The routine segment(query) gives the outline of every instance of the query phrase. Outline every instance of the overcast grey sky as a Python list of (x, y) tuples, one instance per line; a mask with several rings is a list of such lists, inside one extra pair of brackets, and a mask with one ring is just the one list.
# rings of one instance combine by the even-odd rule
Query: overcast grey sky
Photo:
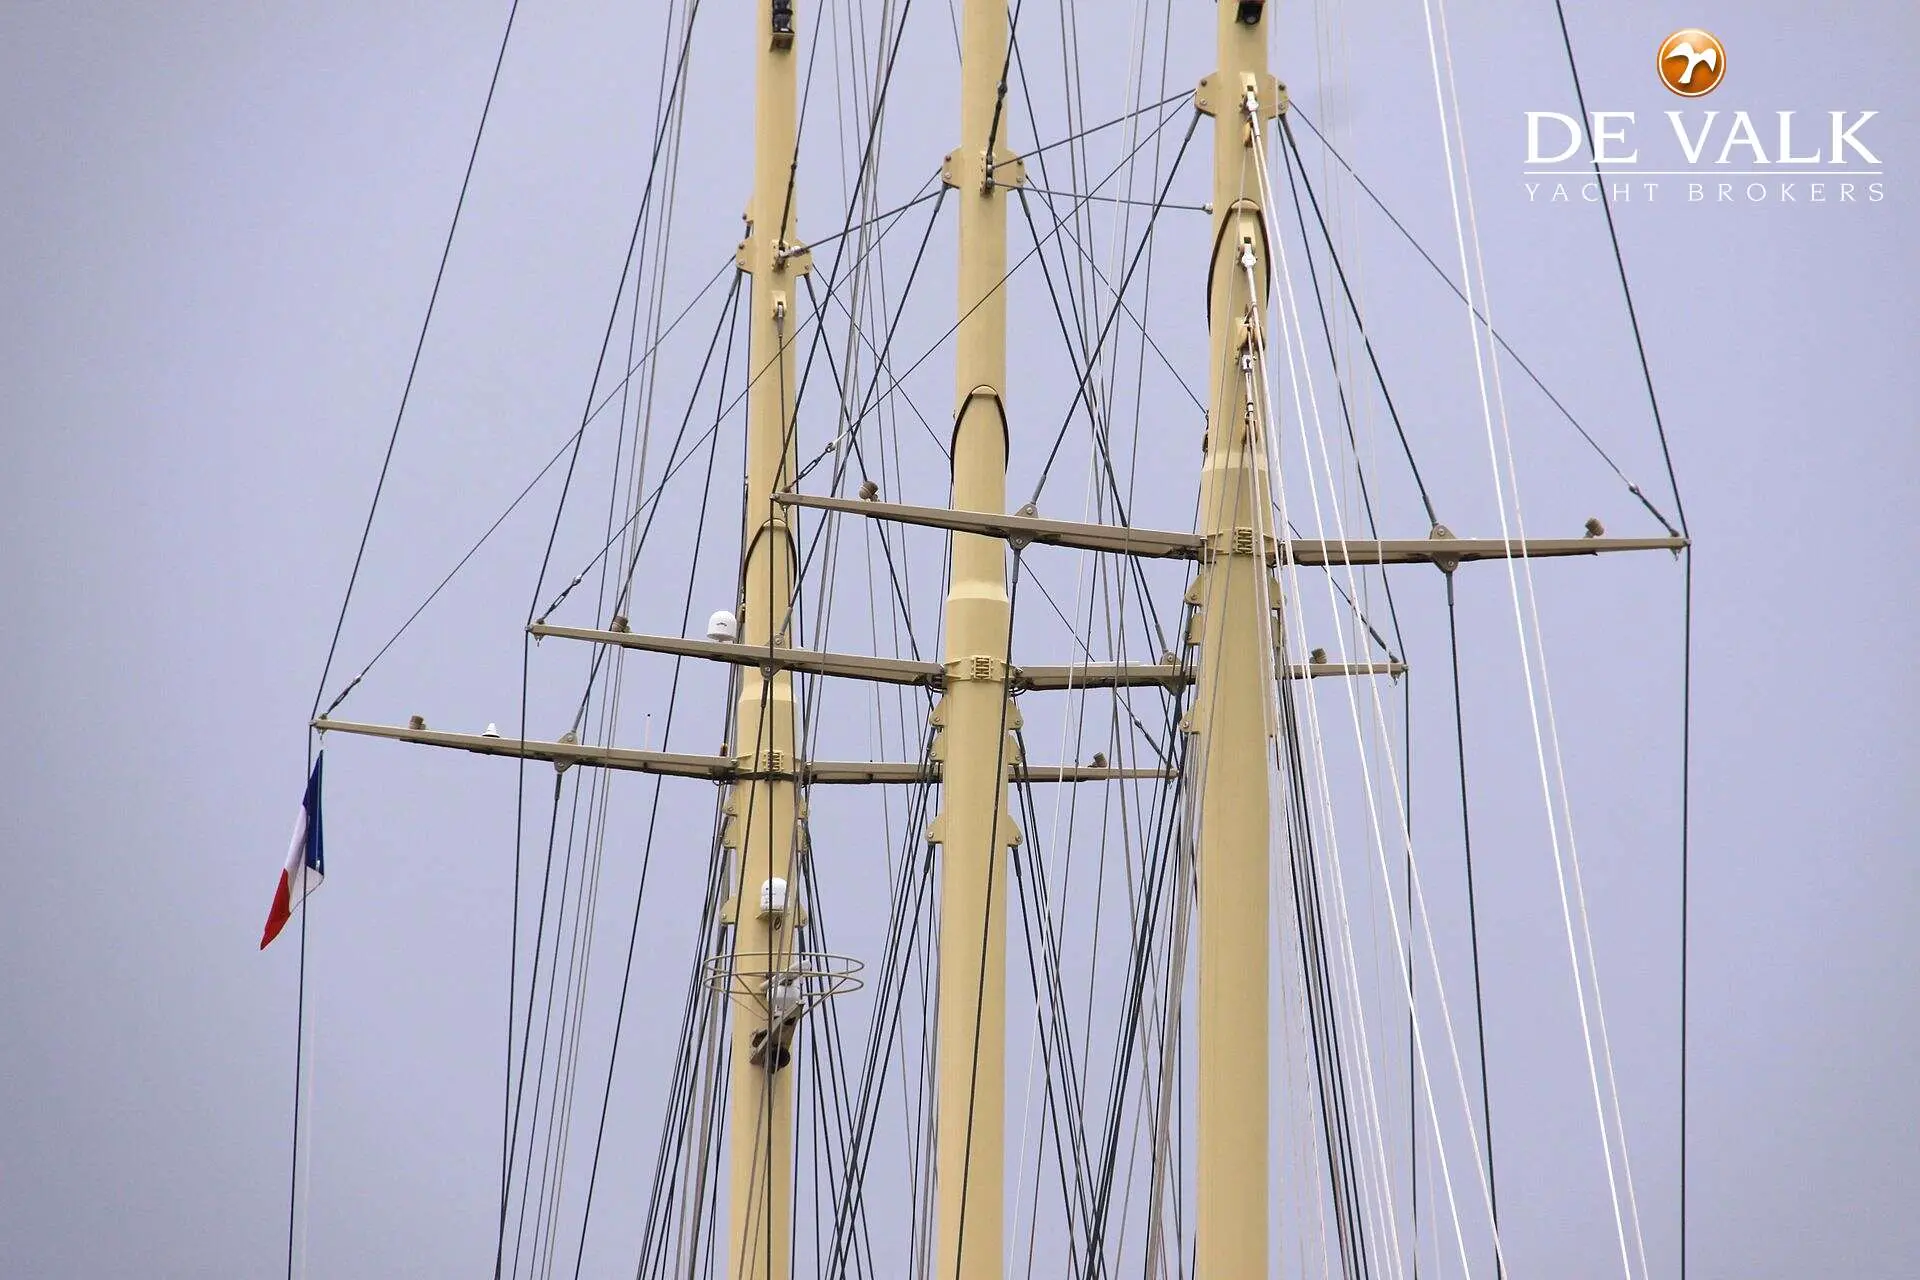
[[(0, 384), (8, 389), (0, 523), (0, 703), (7, 711), (0, 827), (0, 1275), (58, 1277), (275, 1275), (284, 1242), (294, 952), (254, 950), (304, 769), (304, 722), (499, 38), (504, 5), (40, 4), (0, 5)], [(1912, 972), (1920, 755), (1910, 634), (1920, 591), (1915, 403), (1920, 20), (1904, 2), (1633, 4), (1569, 6), (1591, 107), (1635, 111), (1650, 130), (1672, 103), (1649, 72), (1658, 38), (1681, 24), (1709, 27), (1729, 46), (1729, 80), (1708, 106), (1772, 114), (1868, 110), (1887, 193), (1879, 204), (1685, 203), (1679, 187), (1616, 210), (1696, 541), (1693, 1262), (1696, 1277), (1908, 1276), (1920, 1266), (1920, 1227), (1907, 1202), (1920, 1173), (1920, 1002)], [(315, 915), (314, 1275), (475, 1275), (490, 1256), (513, 795), (507, 765), (346, 741), (330, 752), (330, 883)], [(577, 422), (644, 169), (659, 47), (656, 5), (577, 4), (524, 8), (341, 663), (363, 660)], [(1622, 1034), (1649, 1246), (1670, 1275), (1677, 570), (1585, 571), (1545, 600), (1593, 865), (1597, 931)], [(1597, 208), (1530, 203), (1521, 181), (1525, 110), (1573, 110), (1550, 3), (1454, 4), (1455, 49), (1496, 320), (1653, 493), (1663, 474)], [(352, 709), (466, 727), (516, 716), (521, 624), (550, 499), (464, 576)], [(1373, 73), (1348, 85), (1353, 161), (1431, 247), (1451, 246), (1419, 5), (1365, 0), (1347, 22)], [(1378, 340), (1436, 430), (1479, 430), (1459, 313), (1380, 219), (1354, 209)], [(731, 252), (747, 173), (715, 138), (744, 142), (734, 25), (715, 21), (701, 36), (712, 114), (681, 179), (689, 286)], [(1632, 502), (1554, 431), (1521, 444), (1543, 532), (1572, 533), (1587, 513), (1637, 531)], [(1544, 1118), (1508, 1137), (1518, 1168), (1551, 1171), (1562, 1131), (1520, 1015), (1495, 1047), (1495, 1107)], [(952, 43), (927, 40), (898, 111), (917, 155), (894, 174), (908, 192), (947, 145)], [(1528, 1247), (1538, 1275), (1609, 1274), (1574, 1250), (1585, 1214), (1543, 1194)], [(1530, 925), (1517, 896), (1495, 947), (1494, 994), (1525, 968)], [(1487, 608), (1469, 652), (1511, 655), (1496, 577), (1461, 581)], [(1169, 75), (1182, 88), (1211, 68), (1198, 0), (1174, 11), (1195, 26)], [(615, 1127), (641, 1150), (658, 1126), (640, 1066)], [(642, 1159), (608, 1193), (617, 1238), (645, 1178)], [(664, 921), (658, 942), (671, 1007), (685, 945)], [(1282, 53), (1279, 68), (1311, 113), (1318, 73)], [(1494, 532), (1459, 478), (1454, 527)], [(1510, 724), (1490, 710), (1477, 731), (1497, 759)], [(1198, 318), (1198, 283), (1170, 281), (1165, 294)], [(1436, 442), (1438, 485), (1469, 474)], [(1497, 766), (1485, 790), (1490, 828), (1503, 821)], [(1022, 440), (1013, 467), (1031, 483), (1039, 445)], [(826, 195), (800, 208), (816, 227), (838, 217)], [(1187, 469), (1198, 453), (1183, 435), (1165, 456)], [(609, 1273), (628, 1266), (625, 1239), (608, 1240)], [(677, 852), (702, 848), (704, 809)]]

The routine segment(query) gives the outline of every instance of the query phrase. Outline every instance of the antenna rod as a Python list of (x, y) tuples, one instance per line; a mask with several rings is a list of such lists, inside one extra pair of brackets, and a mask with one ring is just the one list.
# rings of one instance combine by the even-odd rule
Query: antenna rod
[[(944, 636), (945, 694), (936, 712), (943, 763), (942, 807), (929, 836), (941, 846), (936, 1133), (936, 1262), (938, 1280), (999, 1280), (1003, 1267), (1007, 850), (1019, 837), (1007, 807), (1007, 775), (1015, 759), (1012, 732), (1020, 722), (1007, 690), (1011, 613), (1001, 539), (955, 532)], [(1002, 396), (1006, 361), (1006, 190), (1020, 181), (1021, 167), (1005, 146), (1010, 114), (1000, 109), (1010, 38), (1006, 0), (965, 0), (962, 21), (960, 142), (943, 163), (943, 177), (958, 199), (958, 314), (951, 503), (957, 509), (1004, 514), (1009, 437)]]
[[(732, 752), (751, 772), (729, 792), (723, 845), (734, 862), (733, 892), (721, 922), (732, 924), (733, 965), (729, 1100), (730, 1192), (721, 1273), (735, 1280), (788, 1280), (791, 1270), (793, 1155), (793, 1069), (782, 1069), (792, 1025), (777, 1026), (770, 980), (793, 962), (795, 926), (803, 919), (793, 861), (801, 840), (794, 771), (796, 739), (792, 673), (741, 667)], [(773, 503), (774, 493), (791, 485), (797, 468), (793, 435), (795, 284), (811, 263), (791, 232), (797, 135), (794, 3), (790, 0), (753, 0), (756, 71), (753, 191), (737, 265), (751, 277), (745, 499), (738, 643), (749, 648), (789, 647), (796, 558), (788, 508)]]
[(1272, 535), (1265, 437), (1254, 387), (1253, 341), (1264, 312), (1268, 254), (1253, 147), (1264, 145), (1264, 123), (1280, 109), (1280, 88), (1268, 72), (1266, 5), (1258, 0), (1217, 0), (1219, 69), (1202, 81), (1196, 104), (1215, 119), (1213, 250), (1209, 281), (1210, 407), (1201, 482), (1200, 527), (1208, 542), (1189, 602), (1198, 606), (1199, 662), (1191, 726), (1199, 772), (1198, 895), (1198, 1077), (1196, 1277), (1252, 1277), (1269, 1275), (1268, 911), (1270, 826), (1269, 656), (1279, 640), (1279, 588), (1269, 580), (1266, 558)]

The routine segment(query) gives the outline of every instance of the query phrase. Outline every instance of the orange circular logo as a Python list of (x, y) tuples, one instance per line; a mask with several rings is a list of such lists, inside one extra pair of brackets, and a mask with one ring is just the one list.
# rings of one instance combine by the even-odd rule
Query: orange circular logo
[(1716, 88), (1724, 76), (1726, 68), (1726, 53), (1720, 41), (1710, 33), (1696, 28), (1677, 30), (1664, 39), (1659, 48), (1657, 70), (1662, 81), (1673, 93), (1688, 97), (1701, 97)]

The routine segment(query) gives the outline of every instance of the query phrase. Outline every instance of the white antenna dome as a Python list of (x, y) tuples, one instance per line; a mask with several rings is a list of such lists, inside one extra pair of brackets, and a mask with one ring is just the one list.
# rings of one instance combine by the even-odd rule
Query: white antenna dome
[(760, 894), (760, 910), (763, 915), (784, 913), (788, 907), (788, 886), (786, 880), (774, 876), (763, 883)]
[(722, 610), (712, 614), (709, 619), (706, 633), (709, 639), (718, 642), (730, 642), (736, 639), (737, 631), (737, 621), (733, 612)]

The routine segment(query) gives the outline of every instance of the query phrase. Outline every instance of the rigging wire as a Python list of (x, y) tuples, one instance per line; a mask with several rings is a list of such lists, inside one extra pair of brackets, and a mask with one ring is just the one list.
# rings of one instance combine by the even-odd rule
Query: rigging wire
[[(1681, 780), (1680, 859), (1681, 896), (1680, 957), (1678, 1275), (1685, 1280), (1688, 1263), (1688, 1002), (1689, 996), (1691, 711), (1693, 572), (1691, 545), (1684, 550), (1682, 648)], [(1655, 426), (1682, 536), (1690, 536), (1666, 428), (1610, 202), (1602, 201), (1604, 218), (1653, 421)], [(1598, 166), (1584, 94), (1563, 2), (1555, 0), (1555, 9), (1581, 121), (1582, 132), (1598, 177)]]
[[(1597, 973), (1597, 959), (1588, 915), (1531, 562), (1523, 558), (1518, 567), (1509, 559), (1507, 569), (1551, 847), (1603, 1157), (1624, 1274), (1631, 1276), (1634, 1251), (1644, 1274), (1648, 1266), (1617, 1083)], [(1471, 185), (1466, 176), (1465, 134), (1459, 135), (1460, 174), (1457, 178), (1453, 153), (1461, 117), (1444, 2), (1440, 3), (1437, 42), (1432, 7), (1422, 0), (1462, 273), (1467, 276), (1477, 267), (1483, 303), (1487, 285)], [(1512, 520), (1524, 538), (1517, 471), (1496, 351), (1482, 352), (1477, 318), (1468, 316), (1503, 540), (1512, 544), (1506, 493), (1513, 493)], [(1616, 1134), (1621, 1149), (1617, 1173), (1612, 1149)], [(1590, 1020), (1585, 991), (1591, 984), (1594, 1002)], [(1579, 940), (1586, 938), (1586, 964), (1582, 967)], [(1623, 1214), (1619, 1184), (1625, 1181), (1626, 1207)], [(1507, 445), (1503, 481), (1500, 439)], [(1561, 824), (1566, 828), (1566, 858), (1561, 849)], [(1606, 1104), (1609, 1093), (1613, 1105), (1611, 1129)], [(1573, 890), (1569, 896), (1567, 867), (1570, 863)], [(1450, 97), (1453, 109), (1451, 121), (1446, 108)], [(1538, 687), (1532, 674), (1538, 660)], [(1626, 1238), (1632, 1225), (1633, 1248)], [(1496, 415), (1501, 438), (1494, 435)], [(1554, 784), (1559, 786), (1556, 812)]]
[[(520, 0), (512, 0), (451, 218), (375, 486), (309, 712), (311, 722), (322, 701), (396, 447), (399, 434), (421, 362), (426, 341), (500, 77)], [(287, 1276), (291, 1280), (295, 1265), (295, 1223), (298, 1205), (300, 1142), (300, 1093), (304, 1059), (307, 950), (307, 911), (303, 909), (297, 982), (295, 1080), (289, 1184)], [(309, 769), (312, 763), (314, 734), (310, 726), (308, 733)]]
[[(1091, 368), (1079, 380), (1074, 403), (1069, 410), (1043, 465), (1031, 499), (1036, 504), (1055, 461), (1076, 407), (1087, 398)], [(1197, 110), (1190, 118), (1187, 131), (1169, 169), (1166, 182), (1159, 194), (1159, 204), (1163, 202), (1179, 169), (1181, 160), (1196, 131), (1201, 115)], [(1156, 207), (1155, 212), (1115, 292), (1117, 297), (1124, 292), (1151, 241), (1151, 229), (1160, 209)], [(1108, 314), (1093, 349), (1098, 352), (1111, 332), (1120, 311), (1117, 306)]]
[[(664, 778), (656, 775), (641, 860), (621, 985), (614, 1020), (600, 1109), (581, 1218), (581, 1230), (574, 1271), (577, 1280), (583, 1266), (587, 1231), (599, 1172), (614, 1077), (631, 986), (641, 917), (641, 910), (655, 844)], [(668, 691), (660, 749), (669, 750), (684, 661), (676, 656)], [(716, 434), (708, 451), (707, 474), (695, 527), (695, 547), (703, 545), (718, 442)], [(698, 557), (689, 560), (681, 626), (683, 631), (690, 620), (697, 579)], [(729, 352), (722, 362), (718, 386), (720, 395), (724, 395), (727, 371), (731, 366), (731, 346), (738, 316), (737, 289), (729, 327)], [(723, 698), (722, 715), (723, 722), (728, 709)]]
[[(1379, 361), (1313, 186), (1302, 172), (1299, 184), (1304, 187), (1326, 246), (1330, 260), (1359, 332), (1387, 411), (1403, 449), (1430, 525), (1439, 525), (1438, 514), (1416, 462), (1405, 429), (1387, 386)], [(1301, 235), (1316, 302), (1320, 307), (1322, 328), (1326, 330), (1330, 357), (1334, 363), (1336, 389), (1340, 392), (1341, 411), (1358, 461), (1358, 446), (1355, 436), (1324, 307), (1320, 300), (1318, 281), (1296, 189), (1294, 202), (1297, 216), (1301, 218)], [(1296, 160), (1305, 169), (1285, 113), (1279, 116), (1281, 135), (1287, 146), (1282, 153), (1292, 187)], [(1372, 503), (1362, 475), (1360, 482), (1370, 528), (1373, 524)]]
[[(414, 624), (575, 444), (584, 430), (621, 388), (615, 388), (581, 427), (570, 433), (536, 473), (440, 580), (400, 626), (393, 632), (355, 676), (348, 682), (320, 714), (323, 719), (338, 708), (394, 645), (409, 631)], [(640, 357), (642, 363), (649, 359), (678, 324), (707, 293), (732, 261), (732, 257), (714, 274), (660, 335), (651, 349)], [(622, 389), (629, 379), (622, 378)]]
[[(1039, 251), (1040, 246), (1036, 246), (1025, 254), (1008, 269), (992, 289), (986, 291), (981, 300), (949, 326), (908, 367), (893, 379), (889, 386), (880, 393), (882, 396), (889, 395), (901, 386), (905, 379), (915, 371), (943, 346), (947, 338), (951, 337), (984, 301), (985, 297), (990, 295), (999, 288), (1003, 287), (1016, 271)], [(1112, 172), (1116, 173), (1127, 163), (1124, 159)], [(1170, 115), (1160, 121), (1160, 128), (1171, 119)], [(1060, 232), (1057, 224), (1054, 231), (1049, 233), (1049, 238)], [(1179, 95), (1177, 99), (1191, 98), (1190, 94)], [(1106, 181), (1103, 179), (1102, 183), (1096, 185), (1095, 190)], [(1193, 129), (1190, 124), (1189, 138)]]
[[(533, 622), (553, 556), (584, 439), (586, 422), (592, 414), (628, 282), (634, 271), (636, 252), (653, 203), (663, 149), (667, 144), (669, 111), (657, 116), (648, 174), (629, 238), (618, 283), (613, 296), (582, 415), (581, 428), (576, 433), (528, 609), (528, 624)], [(494, 1276), (500, 1280), (505, 1260), (505, 1234), (511, 1194), (511, 1172), (518, 1135), (518, 1104), (513, 1071), (513, 1017), (517, 1006), (522, 855), (523, 851), (526, 755), (517, 758), (517, 770), (513, 902), (509, 937), (508, 1034), (502, 1105), (502, 1156)], [(662, 100), (673, 102), (684, 83), (699, 0), (691, 0), (672, 82)], [(523, 751), (527, 738), (531, 668), (531, 639), (523, 632), (519, 738)], [(534, 991), (528, 988), (528, 1022), (530, 1028)], [(537, 971), (540, 937), (535, 937), (535, 967)]]
[[(1501, 348), (1625, 486), (1628, 490), (1672, 536), (1682, 536), (1685, 527), (1683, 518), (1678, 529), (1615, 461), (1540, 376), (1511, 345), (1503, 334), (1489, 324), (1476, 306), (1474, 314)], [(1297, 104), (1289, 103), (1288, 116), (1297, 115), (1331, 155), (1408, 243), (1462, 302), (1470, 302), (1453, 278), (1433, 257)]]
[[(1357, 962), (1352, 958), (1351, 926), (1333, 821), (1333, 808), (1316, 699), (1311, 693), (1306, 700), (1312, 732), (1321, 803), (1326, 815), (1326, 829), (1335, 854), (1327, 860), (1332, 871), (1344, 931), (1343, 938), (1356, 1025), (1362, 1041), (1360, 1057), (1366, 1087), (1363, 1096), (1368, 1105), (1379, 1164), (1379, 1192), (1383, 1199), (1391, 1196), (1379, 1108), (1371, 1071), (1372, 1054), (1366, 1043), (1366, 1025), (1361, 1005)], [(1302, 333), (1283, 241), (1276, 229), (1269, 229), (1269, 241), (1277, 258), (1287, 306), (1280, 314), (1288, 370), (1296, 412), (1300, 421), (1303, 447), (1313, 456), (1306, 429), (1310, 423), (1319, 439), (1321, 465), (1330, 493), (1337, 491), (1331, 468), (1331, 456), (1321, 424), (1311, 366), (1294, 362), (1294, 336)], [(1428, 950), (1434, 961), (1434, 974), (1447, 1045), (1452, 1055), (1455, 1075), (1462, 1088), (1462, 1104), (1465, 1109), (1465, 1074), (1460, 1065), (1456, 1037), (1433, 942), (1433, 932), (1427, 920), (1416, 867), (1412, 881), (1426, 928)], [(1442, 1182), (1465, 1268), (1465, 1240), (1432, 1092), (1431, 1072), (1423, 1070), (1420, 1077), (1429, 1101), (1429, 1116), (1440, 1155)], [(1370, 825), (1382, 883), (1391, 883), (1391, 875), (1385, 861), (1385, 831), (1377, 811), (1370, 767), (1363, 751), (1359, 760)], [(1257, 385), (1266, 409), (1266, 420), (1275, 421), (1263, 336), (1256, 328), (1253, 357), (1263, 368)], [(1252, 157), (1267, 209), (1274, 204), (1263, 150), (1256, 149)], [(1397, 955), (1409, 976), (1412, 972), (1409, 950), (1399, 930), (1397, 915), (1388, 914)], [(1357, 693), (1348, 685), (1348, 699), (1357, 741), (1364, 741)], [(1424, 1045), (1410, 981), (1405, 989), (1417, 1047)], [(1288, 574), (1297, 588), (1284, 597), (1298, 612), (1301, 598), (1298, 588), (1298, 565), (1289, 565)], [(1276, 436), (1269, 434), (1267, 441), (1269, 475), (1279, 470)], [(1404, 811), (1399, 816), (1398, 837), (1411, 857), (1412, 844)], [(1332, 509), (1340, 546), (1347, 546), (1344, 520), (1338, 503)], [(1324, 524), (1318, 484), (1310, 484), (1308, 490), (1317, 516)], [(1383, 1217), (1395, 1241), (1393, 1257), (1398, 1258), (1397, 1225), (1390, 1212)], [(1376, 688), (1370, 692), (1376, 719), (1385, 716)], [(1350, 556), (1343, 556), (1349, 577), (1356, 569)], [(1401, 800), (1397, 779), (1392, 791), (1397, 805)], [(1333, 575), (1325, 575), (1331, 603)], [(1277, 492), (1285, 516), (1285, 489)], [(1345, 652), (1343, 634), (1336, 631), (1336, 641)], [(1251, 265), (1247, 265), (1249, 288), (1254, 288)], [(1478, 1161), (1478, 1139), (1469, 1134)], [(1425, 1067), (1423, 1046), (1416, 1059)], [(1388, 756), (1386, 765), (1391, 773), (1395, 764)]]
[(469, 156), (416, 343), (377, 480), (312, 705), (311, 716), (321, 703), (375, 518), (419, 367), (433, 316), (498, 84), (520, 0), (512, 0)]
[[(1467, 771), (1459, 639), (1455, 591), (1455, 574), (1449, 570), (1445, 575), (1457, 759), (1460, 785), (1460, 809), (1474, 993), (1474, 1001), (1490, 1218), (1496, 1238), (1499, 1232), (1499, 1223), (1485, 1017), (1476, 895), (1473, 871), (1471, 821)], [(1504, 1280), (1507, 1272), (1504, 1256), (1495, 1251), (1495, 1275)]]

